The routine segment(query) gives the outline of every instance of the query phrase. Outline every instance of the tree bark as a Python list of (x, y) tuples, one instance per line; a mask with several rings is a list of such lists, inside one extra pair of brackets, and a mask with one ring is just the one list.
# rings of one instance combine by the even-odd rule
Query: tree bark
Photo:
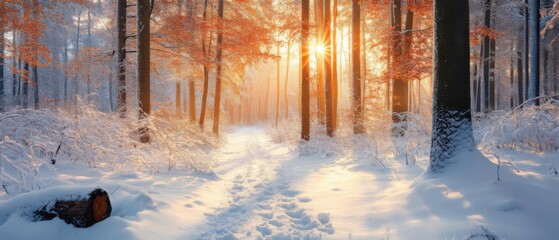
[[(138, 85), (139, 91), (139, 106), (140, 104), (139, 118), (142, 119), (147, 118), (151, 112), (150, 83), (150, 26), (151, 6), (149, 0), (137, 0), (137, 27), (138, 31), (137, 35), (138, 39), (137, 70)], [(139, 131), (140, 137), (140, 141), (144, 143), (150, 142), (150, 136), (148, 127), (145, 125)]]
[(117, 5), (117, 30), (118, 34), (117, 49), (117, 67), (118, 83), (117, 92), (118, 90), (117, 101), (118, 110), (121, 118), (125, 117), (127, 109), (126, 108), (127, 97), (126, 86), (126, 21), (127, 18), (126, 13), (126, 8), (127, 0), (118, 0)]
[(334, 135), (335, 128), (333, 116), (335, 114), (333, 111), (333, 105), (332, 74), (332, 67), (331, 63), (332, 59), (331, 34), (331, 4), (330, 0), (324, 0), (324, 21), (323, 25), (324, 33), (324, 44), (325, 48), (324, 55), (325, 77), (324, 76), (325, 89), (326, 117), (326, 128), (328, 136), (333, 137)]
[(0, 29), (0, 113), (5, 111), (5, 99), (4, 80), (4, 53), (4, 33), (3, 29)]
[[(531, 51), (530, 60), (530, 75), (529, 86), (528, 99), (532, 99), (540, 96), (540, 25), (540, 15), (539, 10), (540, 4), (540, 0), (531, 0), (529, 5), (530, 15), (529, 13), (530, 19), (529, 23), (531, 28), (530, 35), (530, 53)], [(534, 101), (535, 105), (539, 105), (540, 103), (539, 98)]]
[(284, 90), (285, 110), (285, 118), (288, 119), (289, 117), (289, 109), (288, 90), (289, 75), (290, 65), (291, 48), (292, 42), (291, 44), (291, 39), (288, 39), (287, 52), (286, 68), (286, 72)]
[(196, 109), (195, 84), (193, 80), (190, 80), (189, 83), (189, 114), (190, 120), (193, 124), (196, 120)]
[(301, 138), (306, 141), (310, 140), (310, 84), (309, 51), (309, 44), (310, 26), (309, 17), (310, 7), (309, 0), (302, 0), (302, 28), (301, 57), (302, 67), (301, 106), (302, 117), (301, 118)]
[[(325, 59), (324, 53), (317, 52), (317, 101), (318, 109), (317, 118), (321, 124), (325, 124), (325, 107), (324, 82), (324, 57)], [(324, 15), (324, 0), (317, 0), (317, 7), (315, 16), (316, 18), (315, 22), (317, 31), (318, 46), (320, 46), (325, 50), (324, 37), (324, 31), (323, 27)]]
[(276, 64), (276, 95), (275, 114), (275, 122), (274, 126), (276, 127), (278, 126), (279, 116), (280, 100), (279, 102), (280, 96), (280, 66), (281, 62), (280, 47), (278, 43), (277, 48), (277, 55), (279, 59), (277, 59)]
[[(78, 14), (77, 23), (76, 42), (76, 43), (74, 51), (74, 58), (77, 59), (79, 58), (80, 47), (79, 43), (80, 41), (81, 21), (81, 11), (79, 11)], [(76, 105), (77, 103), (77, 97), (79, 94), (79, 78), (77, 73), (76, 76), (74, 83), (74, 92), (73, 97), (75, 101)]]
[(360, 22), (361, 16), (360, 4), (359, 0), (352, 0), (352, 42), (351, 46), (352, 56), (352, 73), (353, 97), (352, 101), (353, 115), (353, 130), (354, 134), (359, 134), (364, 132), (363, 119), (363, 114), (361, 90), (361, 61), (360, 57), (361, 49), (360, 50), (361, 45), (360, 41), (361, 33), (361, 29)]
[[(490, 90), (489, 86), (490, 82), (490, 67), (489, 63), (490, 59), (490, 36), (486, 35), (483, 41), (483, 59), (482, 57), (483, 65), (483, 79), (482, 86), (483, 90), (482, 99), (483, 104), (482, 105), (482, 112), (487, 113), (489, 112), (490, 104)], [(487, 29), (491, 28), (491, 0), (486, 0), (485, 4), (485, 8), (484, 25)]]
[(497, 91), (496, 87), (495, 66), (495, 60), (496, 44), (496, 40), (495, 38), (491, 38), (490, 42), (489, 63), (490, 72), (489, 75), (489, 110), (492, 111), (496, 110), (497, 104)]
[[(394, 33), (393, 34), (393, 68), (396, 72), (393, 80), (392, 99), (393, 122), (398, 123), (404, 121), (405, 123), (405, 113), (409, 111), (408, 100), (408, 82), (403, 78), (404, 66), (404, 59), (402, 42), (402, 11), (401, 0), (393, 0), (393, 14), (392, 25)], [(403, 135), (405, 127), (397, 132), (398, 135)]]
[(526, 100), (530, 99), (528, 91), (529, 87), (530, 77), (530, 56), (529, 58), (530, 48), (529, 41), (530, 35), (530, 13), (528, 5), (529, 5), (529, 0), (525, 0), (524, 4), (524, 14), (525, 12), (524, 21), (525, 19), (524, 28), (524, 59), (523, 57), (524, 63), (524, 71), (525, 75), (524, 80), (525, 80), (524, 85), (524, 96), (525, 100)]
[[(221, 27), (218, 28), (218, 32), (216, 44), (217, 50), (216, 60), (217, 64), (216, 75), (216, 85), (214, 103), (214, 110), (213, 129), (213, 133), (217, 136), (219, 133), (220, 104), (221, 97), (222, 71), (222, 46), (223, 40), (222, 31)], [(218, 0), (218, 6), (217, 10), (219, 19), (223, 21), (224, 13), (224, 0)]]
[(470, 93), (464, 89), (470, 89), (469, 68), (470, 53), (469, 48), (469, 5), (468, 0), (434, 0), (435, 15), (434, 34), (434, 77), (433, 110), (433, 124), (432, 145), (430, 157), (430, 169), (435, 172), (442, 170), (449, 164), (449, 160), (458, 152), (464, 150), (473, 150), (475, 146), (473, 139), (471, 120)]
[(337, 128), (337, 124), (338, 118), (337, 114), (338, 112), (339, 90), (338, 77), (338, 57), (337, 50), (338, 52), (337, 41), (337, 25), (338, 9), (337, 11), (338, 4), (338, 0), (333, 0), (332, 13), (332, 72), (332, 89), (333, 95), (332, 93), (333, 103), (333, 112), (332, 119), (334, 128)]
[[(69, 100), (68, 93), (68, 74), (65, 70), (64, 72), (64, 102), (66, 105)], [(67, 36), (66, 36), (64, 44), (64, 55), (63, 59), (64, 63), (64, 68), (67, 69), (68, 67), (68, 60), (69, 56), (68, 55), (68, 51), (69, 49)]]
[(177, 114), (180, 114), (181, 112), (181, 87), (180, 80), (177, 80), (175, 85), (175, 98), (176, 98), (175, 102), (175, 106)]
[[(39, 109), (39, 80), (38, 71), (37, 62), (36, 62), (32, 68), (33, 77), (34, 91), (34, 107), (36, 110)], [(39, 61), (36, 59), (35, 59), (35, 61)]]
[(22, 95), (23, 99), (23, 103), (22, 105), (24, 109), (28, 108), (28, 101), (29, 83), (29, 75), (30, 77), (29, 70), (29, 65), (26, 61), (24, 64), (24, 72), (23, 89), (23, 93)]
[[(204, 129), (205, 120), (205, 116), (209, 86), (209, 67), (207, 62), (208, 60), (209, 51), (206, 48), (206, 33), (204, 33), (204, 35), (202, 39), (202, 48), (204, 60), (203, 67), (203, 72), (204, 78), (202, 98), (201, 110), (199, 122), (199, 125), (202, 130)], [(207, 16), (208, 0), (205, 0), (204, 3), (203, 16), (203, 20), (205, 23)], [(208, 47), (208, 49), (211, 45), (211, 43), (210, 43)]]
[(517, 40), (517, 47), (516, 45), (517, 53), (517, 97), (518, 105), (522, 104), (524, 101), (524, 95), (523, 97), (524, 91), (524, 75), (525, 77), (523, 66), (523, 61), (522, 54), (520, 46), (521, 46), (520, 37), (518, 37)]

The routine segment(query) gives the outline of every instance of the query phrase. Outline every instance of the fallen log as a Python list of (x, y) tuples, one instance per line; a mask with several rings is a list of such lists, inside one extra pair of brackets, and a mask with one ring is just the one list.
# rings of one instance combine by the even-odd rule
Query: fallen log
[(68, 223), (80, 228), (86, 228), (109, 217), (112, 211), (112, 207), (107, 192), (101, 189), (94, 189), (89, 195), (88, 199), (70, 200), (58, 200), (51, 206), (46, 205), (40, 210), (35, 212), (35, 219), (39, 221), (51, 220), (58, 216), (61, 219)]

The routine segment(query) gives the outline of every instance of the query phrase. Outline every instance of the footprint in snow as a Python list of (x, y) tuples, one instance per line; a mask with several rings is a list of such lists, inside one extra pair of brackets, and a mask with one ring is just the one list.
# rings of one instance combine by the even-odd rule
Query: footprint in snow
[(262, 235), (263, 236), (265, 237), (272, 234), (272, 231), (269, 226), (265, 223), (259, 226), (256, 226), (256, 228)]
[(285, 196), (288, 197), (294, 197), (300, 194), (300, 192), (299, 191), (291, 190), (285, 190), (281, 193)]

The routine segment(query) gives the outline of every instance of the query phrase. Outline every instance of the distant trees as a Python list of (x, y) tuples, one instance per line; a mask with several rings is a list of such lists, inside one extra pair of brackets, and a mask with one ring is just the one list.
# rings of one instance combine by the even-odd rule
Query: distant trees
[(430, 170), (439, 171), (448, 164), (448, 160), (461, 150), (475, 148), (472, 131), (470, 97), (469, 91), (464, 90), (470, 88), (469, 69), (470, 52), (469, 47), (469, 5), (468, 0), (456, 0), (452, 1), (440, 0), (434, 0), (435, 19), (434, 32), (435, 36), (434, 41), (435, 46), (434, 53), (434, 82), (433, 105), (433, 123), (432, 144), (430, 158)]

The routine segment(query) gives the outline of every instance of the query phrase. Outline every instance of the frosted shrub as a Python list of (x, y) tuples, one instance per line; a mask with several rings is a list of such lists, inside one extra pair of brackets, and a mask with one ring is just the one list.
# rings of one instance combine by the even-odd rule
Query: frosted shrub
[(311, 124), (311, 141), (307, 142), (301, 142), (300, 137), (300, 118), (292, 117), (288, 120), (280, 121), (278, 128), (270, 128), (268, 131), (272, 138), (276, 142), (287, 142), (298, 147), (297, 149), (301, 155), (306, 156), (318, 154), (329, 156), (351, 156), (351, 159), (368, 161), (375, 165), (386, 166), (387, 161), (386, 156), (401, 154), (411, 163), (415, 162), (418, 156), (423, 156), (429, 153), (430, 143), (430, 119), (419, 115), (409, 114), (406, 133), (404, 136), (392, 137), (391, 130), (392, 126), (391, 117), (391, 113), (385, 112), (374, 113), (374, 118), (366, 119), (365, 123), (366, 133), (357, 135), (353, 135), (353, 123), (351, 118), (351, 114), (339, 114), (338, 125), (334, 138), (327, 137), (325, 126), (315, 118)]
[(142, 124), (149, 124), (152, 142), (148, 144), (138, 143), (136, 133), (141, 124), (136, 120), (122, 119), (116, 114), (99, 112), (87, 106), (82, 106), (74, 115), (61, 110), (28, 110), (18, 109), (0, 114), (0, 183), (6, 191), (27, 191), (40, 187), (38, 172), (43, 167), (66, 162), (89, 167), (108, 169), (116, 171), (141, 171), (153, 173), (178, 168), (194, 171), (209, 172), (217, 165), (210, 157), (208, 152), (216, 145), (217, 139), (210, 134), (205, 133), (185, 118), (164, 110), (155, 113)]
[(503, 149), (511, 149), (520, 151), (537, 152), (555, 152), (559, 150), (559, 105), (555, 102), (549, 102), (538, 106), (519, 108), (509, 113), (501, 112), (496, 112), (485, 118), (478, 119), (476, 124), (482, 133), (480, 145), (482, 149), (490, 153), (495, 153)]

